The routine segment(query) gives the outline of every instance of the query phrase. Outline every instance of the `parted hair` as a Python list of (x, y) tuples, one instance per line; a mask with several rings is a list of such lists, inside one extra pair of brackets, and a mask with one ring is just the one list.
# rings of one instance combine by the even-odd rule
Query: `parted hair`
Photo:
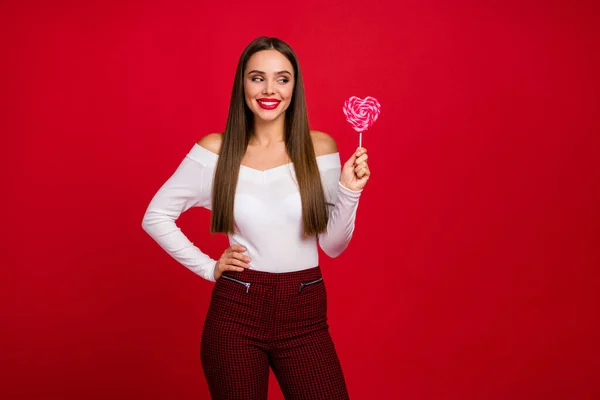
[(328, 218), (327, 208), (322, 184), (309, 127), (302, 75), (296, 54), (289, 45), (277, 38), (263, 36), (255, 39), (244, 49), (238, 61), (229, 108), (228, 116), (214, 178), (212, 194), (212, 209), (211, 232), (234, 233), (234, 205), (236, 188), (242, 159), (253, 134), (254, 115), (245, 102), (244, 81), (244, 72), (248, 61), (252, 55), (260, 51), (274, 49), (283, 54), (293, 66), (295, 83), (290, 104), (285, 113), (285, 144), (287, 153), (294, 167), (302, 203), (302, 216), (304, 235), (315, 235), (326, 230)]

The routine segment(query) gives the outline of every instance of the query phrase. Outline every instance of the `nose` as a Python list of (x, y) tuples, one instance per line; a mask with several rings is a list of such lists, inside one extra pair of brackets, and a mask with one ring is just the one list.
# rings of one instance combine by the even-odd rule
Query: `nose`
[(273, 82), (270, 80), (265, 80), (265, 84), (263, 89), (263, 93), (266, 94), (273, 94), (274, 90), (273, 89)]

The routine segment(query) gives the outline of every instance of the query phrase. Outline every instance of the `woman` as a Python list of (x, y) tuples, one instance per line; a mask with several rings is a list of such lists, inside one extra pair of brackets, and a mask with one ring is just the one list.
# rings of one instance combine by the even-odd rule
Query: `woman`
[[(204, 325), (201, 344), (201, 361), (212, 399), (267, 399), (269, 367), (274, 373), (286, 399), (348, 399), (348, 393), (339, 360), (328, 330), (326, 289), (318, 262), (318, 244), (329, 257), (336, 257), (344, 251), (351, 239), (360, 194), (370, 175), (365, 148), (359, 148), (342, 167), (335, 142), (328, 134), (309, 130), (302, 77), (295, 53), (287, 44), (276, 38), (260, 37), (249, 44), (240, 57), (236, 73), (226, 128), (223, 134), (208, 134), (195, 144), (174, 173), (160, 189), (149, 204), (142, 223), (143, 228), (175, 259), (205, 279), (216, 282)], [(179, 215), (195, 205), (212, 210), (211, 232), (227, 233), (231, 246), (215, 261), (191, 243), (175, 224)]]

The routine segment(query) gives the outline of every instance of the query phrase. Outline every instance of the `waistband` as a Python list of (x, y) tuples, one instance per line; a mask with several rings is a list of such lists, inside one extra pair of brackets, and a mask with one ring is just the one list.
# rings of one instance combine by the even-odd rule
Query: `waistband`
[(226, 271), (222, 274), (244, 282), (269, 285), (272, 284), (285, 283), (298, 284), (322, 278), (322, 275), (320, 266), (314, 267), (297, 271), (278, 273), (268, 272), (249, 269), (240, 272), (236, 271)]

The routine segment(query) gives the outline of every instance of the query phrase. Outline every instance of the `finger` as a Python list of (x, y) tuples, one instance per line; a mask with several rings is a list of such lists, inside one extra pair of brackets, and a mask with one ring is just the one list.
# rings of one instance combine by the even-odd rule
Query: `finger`
[(355, 162), (357, 158), (356, 153), (352, 153), (354, 154), (348, 159), (344, 165), (345, 168), (348, 168), (354, 166)]
[(368, 168), (362, 168), (355, 172), (356, 176), (360, 179), (361, 178), (370, 176), (370, 172)]
[(228, 264), (242, 267), (243, 268), (249, 268), (249, 265), (245, 262), (244, 261), (233, 258), (231, 258), (228, 260)]
[(251, 261), (250, 257), (240, 253), (236, 252), (232, 252), (231, 254), (230, 252), (230, 258), (229, 260), (231, 264), (233, 264), (241, 266), (245, 268), (250, 268), (249, 263)]
[(368, 168), (368, 164), (365, 162), (359, 164), (354, 167), (355, 172), (357, 172), (362, 169), (367, 168)]
[(231, 251), (244, 252), (247, 250), (246, 247), (239, 245), (235, 244), (231, 246), (227, 249), (227, 251)]
[(228, 255), (232, 258), (234, 258), (243, 261), (249, 262), (250, 261), (250, 257), (244, 254), (237, 252), (233, 252)]
[(243, 267), (230, 264), (225, 261), (223, 261), (223, 262), (217, 265), (217, 269), (222, 273), (226, 271), (236, 271), (241, 272), (245, 270)]
[(368, 156), (367, 154), (363, 154), (355, 160), (355, 164), (357, 165), (366, 162), (368, 158)]
[(346, 162), (345, 165), (345, 167), (349, 167), (353, 166), (356, 162), (356, 160), (357, 158), (365, 153), (366, 153), (366, 149), (361, 147), (359, 147), (351, 156)]

